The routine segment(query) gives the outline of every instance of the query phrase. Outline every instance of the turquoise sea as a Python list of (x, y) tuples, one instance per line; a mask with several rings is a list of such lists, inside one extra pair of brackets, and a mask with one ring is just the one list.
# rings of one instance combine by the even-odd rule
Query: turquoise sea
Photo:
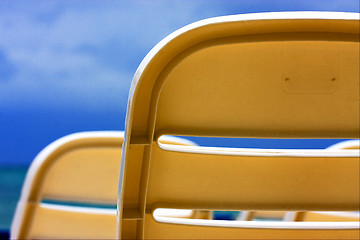
[(18, 167), (12, 166), (0, 166), (0, 226), (0, 231), (9, 231), (11, 223), (15, 210), (17, 202), (19, 199), (22, 186), (27, 171), (27, 167), (22, 166)]

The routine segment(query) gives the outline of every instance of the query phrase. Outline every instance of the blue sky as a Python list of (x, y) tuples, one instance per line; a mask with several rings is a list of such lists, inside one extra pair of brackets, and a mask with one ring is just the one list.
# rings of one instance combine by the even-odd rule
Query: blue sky
[(132, 77), (142, 59), (151, 48), (164, 37), (181, 27), (198, 20), (211, 17), (233, 14), (276, 11), (303, 11), (307, 10), (359, 12), (359, 0), (313, 0), (309, 1), (283, 0), (222, 1), (218, 0), (116, 1), (50, 1), (0, 1), (0, 164), (29, 164), (36, 154), (49, 143), (60, 137), (73, 132), (92, 130), (123, 130), (128, 92)]

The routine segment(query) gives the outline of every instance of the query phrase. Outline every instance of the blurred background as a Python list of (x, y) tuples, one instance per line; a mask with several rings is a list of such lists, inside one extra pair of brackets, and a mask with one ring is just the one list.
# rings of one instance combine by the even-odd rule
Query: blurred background
[[(206, 18), (234, 14), (281, 11), (326, 11), (359, 12), (359, 0), (353, 0), (250, 0), (203, 0), (83, 1), (79, 0), (71, 1), (22, 1), (0, 1), (0, 231), (8, 231), (26, 172), (33, 159), (44, 147), (60, 137), (79, 131), (110, 130), (124, 130), (124, 126), (128, 92), (133, 75), (141, 61), (155, 44), (172, 32), (190, 23)], [(240, 140), (228, 139), (194, 139), (199, 143), (205, 145), (249, 147), (286, 148), (324, 148), (340, 140), (278, 140), (244, 139)]]

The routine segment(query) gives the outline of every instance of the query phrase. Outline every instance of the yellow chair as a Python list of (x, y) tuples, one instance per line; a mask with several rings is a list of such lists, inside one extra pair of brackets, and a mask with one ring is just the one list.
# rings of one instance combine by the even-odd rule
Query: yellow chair
[(316, 222), (314, 221), (332, 222), (351, 221), (359, 222), (360, 218), (360, 216), (359, 212), (306, 212), (302, 220), (305, 221), (311, 221)]
[(321, 150), (258, 150), (163, 146), (156, 141), (162, 135), (271, 138), (359, 138), (359, 16), (353, 13), (295, 12), (239, 15), (207, 19), (187, 26), (170, 35), (153, 48), (140, 65), (135, 75), (130, 91), (123, 151), (120, 171), (119, 192), (117, 207), (117, 237), (122, 239), (199, 238), (266, 238), (270, 239), (309, 238), (357, 238), (359, 233), (358, 222), (315, 223), (311, 222), (290, 222), (272, 223), (245, 221), (223, 221), (154, 217), (153, 213), (157, 208), (215, 210), (343, 211), (359, 211), (359, 159), (355, 151)]
[[(325, 221), (323, 222), (330, 221), (360, 221), (360, 217), (359, 212), (299, 212), (294, 215), (294, 219), (300, 221)], [(357, 150), (357, 154), (360, 158), (360, 142), (359, 138), (354, 140), (349, 140), (340, 142), (330, 146), (326, 149), (331, 150), (343, 150), (352, 149)]]
[[(257, 218), (271, 220), (297, 221), (311, 221), (315, 220), (320, 221), (318, 220), (329, 221), (359, 221), (359, 214), (352, 212), (290, 212), (278, 211), (274, 212), (270, 211), (263, 212), (263, 211), (254, 212), (248, 211), (243, 211), (237, 220), (249, 221), (253, 220)], [(348, 140), (336, 143), (337, 144), (332, 145), (327, 148), (329, 150), (351, 149), (360, 149), (360, 142), (359, 138), (354, 140)], [(358, 151), (358, 156), (360, 156), (359, 150)]]
[[(84, 132), (69, 135), (58, 140), (49, 145), (36, 157), (28, 171), (12, 225), (11, 234), (11, 239), (37, 239), (41, 238), (54, 239), (91, 239), (95, 238), (106, 239), (115, 239), (116, 213), (117, 185), (119, 173), (123, 132), (116, 131), (104, 132)], [(178, 138), (165, 137), (160, 140), (164, 144), (195, 144), (187, 140)]]

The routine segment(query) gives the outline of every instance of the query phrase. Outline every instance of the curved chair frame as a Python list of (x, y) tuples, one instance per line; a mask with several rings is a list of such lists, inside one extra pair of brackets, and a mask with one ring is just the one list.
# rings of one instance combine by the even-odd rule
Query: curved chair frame
[[(354, 13), (302, 12), (284, 13), (273, 13), (237, 15), (208, 19), (191, 24), (171, 34), (154, 47), (144, 59), (136, 72), (130, 89), (122, 158), (121, 162), (117, 208), (117, 238), (141, 238), (175, 237), (262, 237), (277, 238), (295, 236), (306, 238), (319, 236), (346, 237), (342, 231), (328, 232), (319, 230), (297, 232), (297, 228), (322, 229), (337, 227), (332, 224), (287, 223), (277, 229), (290, 228), (294, 231), (265, 231), (267, 224), (255, 224), (256, 231), (249, 230), (251, 223), (246, 223), (241, 230), (225, 230), (220, 233), (215, 229), (175, 224), (161, 224), (153, 218), (152, 212), (158, 208), (200, 209), (207, 210), (282, 210), (286, 211), (339, 210), (359, 210), (359, 182), (358, 159), (355, 151), (346, 157), (344, 152), (330, 151), (236, 150), (214, 148), (180, 147), (162, 148), (157, 141), (161, 135), (280, 138), (359, 138), (359, 15)], [(339, 223), (340, 228), (350, 228), (352, 236), (358, 234), (357, 225), (350, 223)], [(256, 178), (250, 169), (256, 169), (261, 177)], [(193, 169), (194, 174), (189, 174), (188, 169)], [(326, 188), (332, 191), (319, 191)], [(238, 163), (248, 167), (241, 168)]]
[[(115, 238), (117, 183), (120, 165), (121, 151), (124, 133), (120, 131), (101, 131), (97, 132), (84, 132), (72, 134), (59, 139), (49, 145), (37, 155), (30, 167), (26, 176), (11, 228), (11, 239), (46, 238), (54, 239), (59, 238), (84, 239), (94, 238), (109, 239)], [(188, 140), (174, 137), (164, 137), (160, 140), (162, 144), (196, 145)]]
[[(29, 169), (26, 176), (11, 228), (11, 239), (17, 239), (40, 238), (61, 238), (114, 237), (115, 226), (110, 223), (115, 221), (116, 212), (112, 210), (99, 208), (68, 206), (64, 205), (43, 203), (43, 199), (58, 200), (61, 202), (103, 204), (115, 204), (117, 183), (107, 184), (114, 181), (119, 176), (115, 169), (119, 169), (119, 165), (113, 169), (113, 174), (109, 171), (101, 178), (83, 175), (87, 173), (85, 169), (75, 169), (81, 177), (77, 183), (73, 180), (77, 177), (73, 175), (69, 175), (61, 169), (56, 171), (56, 167), (61, 166), (62, 162), (68, 162), (69, 167), (76, 160), (74, 164), (79, 163), (71, 154), (90, 149), (94, 149), (101, 148), (102, 152), (107, 149), (114, 150), (118, 152), (115, 156), (115, 160), (121, 157), (121, 148), (123, 141), (123, 132), (111, 131), (107, 132), (85, 132), (72, 134), (59, 139), (49, 145), (36, 156)], [(72, 185), (57, 183), (57, 176), (72, 177)], [(105, 187), (106, 191), (110, 189), (108, 194), (100, 196), (99, 187)], [(57, 226), (55, 221), (65, 222), (68, 219), (69, 226)], [(46, 226), (46, 215), (53, 215), (54, 221), (47, 220), (51, 226)], [(78, 219), (77, 224), (70, 221), (75, 217)], [(104, 164), (109, 164), (109, 161), (105, 157)], [(49, 185), (49, 178), (54, 184)], [(56, 179), (51, 179), (53, 174)], [(79, 227), (83, 223), (84, 227)], [(76, 187), (82, 187), (82, 190)], [(93, 232), (97, 230), (98, 234)]]

